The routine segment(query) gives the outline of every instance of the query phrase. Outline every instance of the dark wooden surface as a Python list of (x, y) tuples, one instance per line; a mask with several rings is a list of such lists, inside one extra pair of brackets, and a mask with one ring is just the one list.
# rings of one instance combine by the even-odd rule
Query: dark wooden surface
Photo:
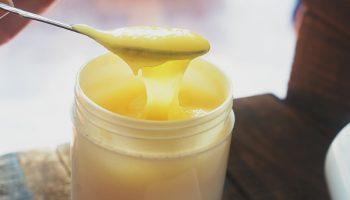
[[(271, 95), (263, 95), (236, 100), (234, 107), (237, 120), (233, 135), (227, 178), (230, 185), (226, 188), (225, 199), (316, 199), (320, 200), (329, 198), (324, 178), (324, 160), (327, 149), (331, 141), (330, 137), (326, 136), (327, 130), (320, 126), (312, 119), (297, 110), (290, 107), (284, 102)], [(238, 192), (241, 196), (236, 196)]]
[(335, 134), (350, 121), (350, 0), (337, 0), (333, 1), (321, 0), (304, 0), (306, 8), (298, 38), (293, 67), (289, 84), (287, 99), (288, 104), (298, 109), (308, 115), (325, 128), (329, 129), (327, 133), (330, 137), (334, 137)]

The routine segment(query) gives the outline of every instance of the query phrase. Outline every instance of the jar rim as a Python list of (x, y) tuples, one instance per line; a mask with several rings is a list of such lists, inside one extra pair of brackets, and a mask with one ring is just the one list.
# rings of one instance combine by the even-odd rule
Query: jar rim
[[(183, 152), (172, 154), (170, 156), (166, 154), (149, 154), (132, 152), (114, 148), (109, 147), (111, 146), (102, 145), (98, 143), (94, 140), (87, 138), (86, 139), (98, 146), (114, 153), (117, 153), (121, 155), (125, 155), (133, 157), (137, 157), (138, 159), (149, 160), (155, 160), (180, 159), (195, 155), (198, 155), (207, 152), (216, 148), (218, 148), (224, 143), (232, 136), (232, 132), (225, 134), (225, 136), (221, 138), (223, 139), (217, 141), (209, 146), (200, 148), (192, 151), (187, 152)], [(230, 127), (231, 131), (234, 127), (234, 121)], [(235, 117), (233, 112), (232, 112), (228, 115), (231, 115), (234, 119)], [(84, 134), (83, 137), (85, 137)]]
[[(223, 70), (219, 67), (213, 64), (220, 73), (224, 78), (227, 83), (228, 89), (227, 97), (225, 98), (224, 102), (214, 109), (208, 112), (203, 115), (196, 117), (187, 119), (173, 120), (164, 121), (143, 119), (135, 118), (119, 114), (111, 111), (99, 105), (92, 100), (86, 95), (84, 91), (80, 86), (80, 77), (82, 70), (92, 61), (89, 61), (81, 67), (76, 77), (75, 97), (81, 97), (76, 99), (77, 103), (82, 103), (80, 98), (90, 107), (94, 110), (101, 113), (101, 115), (97, 115), (94, 112), (93, 114), (97, 116), (101, 119), (113, 124), (123, 125), (131, 128), (135, 128), (135, 124), (138, 126), (144, 126), (148, 127), (147, 129), (157, 130), (179, 128), (185, 128), (191, 126), (199, 125), (206, 122), (225, 111), (227, 107), (231, 107), (233, 99), (233, 95), (232, 82)], [(83, 104), (84, 109), (88, 110)], [(209, 117), (213, 115), (214, 117)]]

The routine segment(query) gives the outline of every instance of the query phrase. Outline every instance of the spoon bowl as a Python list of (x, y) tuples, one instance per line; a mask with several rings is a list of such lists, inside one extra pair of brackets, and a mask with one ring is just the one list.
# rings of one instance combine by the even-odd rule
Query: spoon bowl
[(146, 26), (122, 28), (112, 31), (102, 31), (86, 25), (70, 25), (19, 9), (0, 2), (0, 10), (2, 10), (16, 14), (26, 18), (38, 21), (78, 33), (85, 35), (95, 40), (110, 51), (124, 59), (130, 66), (135, 73), (136, 73), (140, 67), (155, 66), (163, 63), (169, 60), (189, 60), (204, 54), (208, 52), (210, 48), (209, 42), (201, 36), (195, 33), (185, 29), (165, 28)]

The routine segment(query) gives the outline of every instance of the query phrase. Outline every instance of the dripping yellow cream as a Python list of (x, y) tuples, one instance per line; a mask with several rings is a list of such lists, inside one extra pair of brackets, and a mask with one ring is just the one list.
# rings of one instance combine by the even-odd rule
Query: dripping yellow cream
[(79, 73), (76, 92), (76, 105), (74, 111), (75, 128), (72, 149), (72, 200), (120, 199), (127, 200), (217, 200), (221, 199), (231, 136), (234, 120), (231, 108), (232, 102), (231, 85), (226, 76), (215, 66), (197, 57), (206, 53), (209, 49), (209, 43), (202, 37), (189, 31), (180, 29), (167, 29), (152, 27), (137, 27), (118, 29), (114, 33), (98, 31), (86, 26), (78, 25), (73, 28), (94, 39), (112, 52), (91, 60)]
[[(153, 120), (172, 120), (190, 118), (206, 113), (209, 107), (204, 107), (196, 106), (192, 108), (181, 106), (179, 100), (179, 92), (181, 81), (189, 63), (192, 59), (208, 52), (210, 47), (208, 41), (201, 36), (188, 30), (180, 29), (169, 29), (157, 27), (134, 27), (118, 29), (112, 32), (100, 31), (85, 25), (75, 25), (74, 29), (90, 37), (123, 59), (131, 69), (135, 75), (139, 75), (144, 84), (146, 91), (145, 99), (138, 99), (144, 102), (143, 110), (138, 110), (137, 116), (135, 113), (122, 113), (118, 110), (111, 110), (124, 115)], [(109, 109), (117, 104), (121, 106), (121, 102), (115, 101), (114, 95), (121, 96), (121, 94), (116, 94), (103, 99), (108, 99), (108, 103), (104, 101), (103, 106)], [(135, 89), (129, 88), (122, 94), (129, 97), (128, 93), (134, 93)], [(122, 105), (129, 107), (131, 105)], [(136, 105), (140, 106), (140, 102)]]
[(150, 66), (157, 66), (167, 61), (176, 60), (189, 60), (208, 52), (210, 47), (209, 42), (201, 36), (188, 30), (182, 29), (172, 28), (150, 27), (146, 26), (122, 28), (111, 31), (101, 31), (85, 25), (74, 25), (73, 29), (90, 37), (113, 53), (117, 55), (127, 62), (136, 75), (139, 68)]

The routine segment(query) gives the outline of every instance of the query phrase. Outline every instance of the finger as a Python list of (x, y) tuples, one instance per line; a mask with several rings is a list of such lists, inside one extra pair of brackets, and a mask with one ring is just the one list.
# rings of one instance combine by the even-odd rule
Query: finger
[[(11, 0), (0, 0), (1, 3), (3, 3), (13, 6), (13, 4)], [(0, 10), (0, 19), (6, 15), (8, 13), (6, 11)]]
[[(8, 41), (21, 31), (24, 27), (28, 24), (29, 20), (13, 14), (8, 14), (8, 15), (1, 19), (0, 20), (0, 45)], [(14, 3), (16, 7), (32, 12), (36, 13), (40, 13), (47, 9), (52, 3), (55, 0), (15, 0)]]

